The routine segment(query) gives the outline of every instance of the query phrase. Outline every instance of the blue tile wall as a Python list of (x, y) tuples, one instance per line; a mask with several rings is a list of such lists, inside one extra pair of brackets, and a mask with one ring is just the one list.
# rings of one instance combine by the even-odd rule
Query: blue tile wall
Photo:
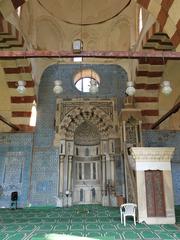
[[(120, 110), (123, 104), (123, 100), (126, 86), (127, 76), (126, 72), (119, 66), (113, 65), (57, 65), (57, 64), (47, 68), (43, 73), (39, 88), (38, 101), (38, 110), (36, 131), (34, 135), (19, 133), (0, 134), (0, 183), (4, 189), (4, 194), (0, 198), (0, 207), (9, 207), (10, 203), (10, 195), (12, 191), (19, 191), (19, 199), (18, 204), (22, 207), (26, 206), (30, 203), (34, 206), (51, 205), (55, 205), (55, 200), (54, 196), (57, 196), (58, 188), (58, 149), (53, 146), (54, 134), (54, 126), (56, 103), (56, 97), (53, 93), (54, 81), (60, 77), (63, 83), (63, 87), (64, 91), (61, 97), (68, 98), (84, 97), (89, 98), (97, 96), (101, 98), (117, 97), (118, 101), (118, 110)], [(143, 131), (144, 146), (175, 146), (176, 148), (172, 163), (172, 168), (175, 198), (175, 203), (180, 205), (180, 179), (179, 175), (180, 169), (180, 147), (179, 149), (180, 136), (179, 132), (173, 131)], [(73, 78), (76, 73), (82, 69), (92, 67), (99, 75), (101, 79), (99, 93), (95, 95), (81, 93), (74, 87)], [(118, 167), (117, 172), (117, 176), (123, 176), (123, 168), (121, 156), (117, 156), (116, 162)], [(122, 187), (125, 180), (118, 177), (119, 186), (117, 186), (117, 190), (118, 194), (122, 195)], [(17, 180), (13, 168), (17, 167)], [(15, 185), (11, 176), (16, 178)], [(6, 177), (6, 173), (9, 173), (9, 178)]]
[(119, 197), (120, 195), (123, 196), (124, 194), (124, 187), (125, 189), (124, 182), (124, 170), (123, 159), (122, 155), (116, 155), (115, 157), (116, 167), (115, 169), (116, 173), (115, 171), (116, 181), (116, 193)]
[(175, 147), (175, 152), (171, 161), (172, 170), (172, 174), (174, 193), (175, 203), (176, 205), (180, 205), (180, 131), (164, 131), (150, 130), (148, 131), (144, 131), (143, 134), (143, 138), (144, 146), (147, 147)]
[(0, 184), (3, 188), (3, 194), (0, 198), (0, 207), (10, 207), (11, 201), (11, 193), (14, 191), (18, 191), (18, 207), (23, 207), (27, 206), (28, 202), (28, 194), (30, 186), (30, 169), (32, 157), (32, 141), (33, 137), (32, 134), (14, 133), (9, 133), (5, 134), (1, 133), (0, 136)]
[(59, 167), (58, 160), (58, 152), (57, 150), (52, 148), (46, 149), (40, 148), (42, 149), (36, 149), (35, 153), (34, 151), (34, 156), (32, 168), (33, 169), (32, 174), (32, 181), (31, 200), (31, 204), (34, 205), (55, 205), (55, 197), (53, 196), (57, 196), (58, 188), (58, 165)]
[[(60, 97), (67, 98), (74, 98), (78, 97), (91, 98), (98, 97), (106, 99), (110, 97), (117, 97), (119, 110), (122, 108), (125, 91), (127, 78), (127, 74), (122, 67), (115, 65), (83, 65), (85, 64), (77, 65), (60, 65), (56, 64), (47, 68), (43, 73), (39, 88), (38, 101), (38, 107), (37, 124), (34, 139), (34, 149), (32, 171), (32, 179), (31, 202), (32, 205), (55, 205), (55, 198), (52, 196), (57, 196), (58, 186), (58, 150), (53, 147), (54, 133), (54, 127), (56, 104), (56, 97), (53, 92), (54, 81), (60, 78), (62, 82), (63, 90), (64, 90)], [(83, 93), (77, 90), (73, 82), (75, 74), (82, 70), (82, 69), (91, 68), (99, 74), (101, 80), (98, 94), (94, 95), (87, 93)]]

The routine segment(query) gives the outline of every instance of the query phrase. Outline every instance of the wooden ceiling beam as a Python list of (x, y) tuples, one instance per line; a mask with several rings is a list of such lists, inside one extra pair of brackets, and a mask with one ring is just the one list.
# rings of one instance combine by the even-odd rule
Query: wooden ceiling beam
[(6, 119), (1, 115), (0, 116), (0, 121), (4, 122), (5, 124), (12, 128), (16, 131), (19, 131), (20, 130), (19, 127), (18, 127), (14, 124), (10, 122), (10, 121)]
[(91, 58), (119, 58), (142, 59), (142, 58), (146, 59), (153, 58), (166, 59), (170, 59), (179, 60), (180, 58), (180, 52), (166, 51), (153, 51), (155, 50), (132, 52), (134, 51), (83, 51), (80, 53), (74, 53), (71, 51), (47, 51), (33, 50), (31, 51), (0, 51), (0, 59), (24, 58), (55, 58), (53, 57), (66, 58), (80, 57)]
[(180, 101), (177, 103), (165, 114), (156, 122), (152, 125), (151, 129), (155, 129), (156, 128), (169, 117), (173, 114), (179, 111), (180, 107)]

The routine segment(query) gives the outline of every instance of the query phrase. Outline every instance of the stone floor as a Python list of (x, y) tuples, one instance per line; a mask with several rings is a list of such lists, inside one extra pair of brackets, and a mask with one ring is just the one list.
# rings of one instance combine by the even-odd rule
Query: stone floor
[[(98, 205), (79, 205), (74, 207), (64, 208), (31, 208), (11, 210), (12, 209), (0, 209), (0, 240), (41, 240), (45, 239), (54, 240), (68, 240), (72, 239), (75, 240), (76, 235), (78, 240), (82, 237), (105, 240), (124, 239), (165, 239), (180, 239), (180, 226), (176, 225), (156, 225), (138, 224), (134, 225), (132, 220), (129, 218), (126, 228), (120, 221), (119, 208), (105, 207)], [(176, 208), (177, 214), (177, 222), (180, 221), (180, 207)]]

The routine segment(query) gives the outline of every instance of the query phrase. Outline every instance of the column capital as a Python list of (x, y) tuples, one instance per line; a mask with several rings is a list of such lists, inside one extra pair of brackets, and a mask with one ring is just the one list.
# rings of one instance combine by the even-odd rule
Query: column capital
[(68, 155), (68, 160), (71, 160), (72, 162), (73, 156), (74, 155)]
[(106, 155), (101, 155), (102, 162), (103, 161), (107, 160), (106, 159)]
[(65, 156), (66, 155), (59, 155), (59, 160), (62, 161), (64, 160)]
[(114, 154), (109, 154), (110, 158), (110, 161), (114, 161)]

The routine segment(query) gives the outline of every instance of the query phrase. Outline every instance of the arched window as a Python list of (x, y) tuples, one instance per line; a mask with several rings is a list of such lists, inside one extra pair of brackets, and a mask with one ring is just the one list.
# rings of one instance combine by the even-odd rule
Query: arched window
[(140, 33), (143, 27), (143, 21), (142, 12), (142, 8), (140, 8), (139, 11), (139, 33)]
[(34, 100), (33, 105), (31, 110), (31, 114), (30, 121), (29, 125), (34, 127), (35, 126), (36, 126), (37, 110), (36, 109), (36, 103)]
[(20, 18), (22, 8), (20, 5), (16, 10), (17, 12), (17, 14)]

